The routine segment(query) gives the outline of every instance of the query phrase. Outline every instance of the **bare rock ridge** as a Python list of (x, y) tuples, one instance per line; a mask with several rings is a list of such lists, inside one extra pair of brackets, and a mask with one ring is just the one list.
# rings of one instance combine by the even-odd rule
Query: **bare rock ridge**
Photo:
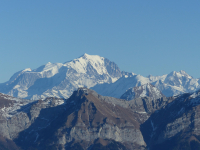
[[(12, 140), (22, 149), (36, 148), (41, 150), (50, 148), (59, 149), (73, 149), (77, 147), (84, 149), (96, 149), (96, 147), (108, 148), (131, 149), (144, 149), (146, 145), (143, 139), (143, 137), (140, 131), (141, 115), (135, 112), (130, 108), (131, 104), (130, 102), (110, 97), (104, 97), (98, 94), (94, 91), (86, 88), (80, 88), (76, 91), (75, 91), (69, 99), (47, 98), (45, 100), (29, 101), (22, 99), (13, 98), (13, 97), (2, 94), (2, 100), (10, 102), (7, 106), (7, 102), (2, 106), (1, 111), (5, 110), (11, 107), (16, 109), (13, 111), (8, 111), (4, 112), (4, 116), (1, 117), (0, 128), (0, 133), (5, 139)], [(20, 105), (16, 107), (15, 103)]]
[(74, 91), (81, 87), (85, 87), (90, 88), (94, 90), (98, 93), (104, 96), (108, 96), (118, 98), (124, 94), (127, 90), (131, 88), (140, 86), (149, 83), (153, 85), (161, 91), (164, 95), (168, 97), (189, 92), (194, 92), (200, 88), (200, 80), (192, 77), (183, 71), (177, 72), (174, 71), (168, 74), (160, 76), (151, 76), (145, 77), (132, 73), (125, 72), (120, 70), (118, 66), (114, 63), (103, 57), (96, 55), (91, 55), (85, 54), (80, 57), (71, 61), (63, 63), (48, 63), (39, 67), (39, 68), (33, 70), (29, 68), (23, 70), (16, 73), (11, 77), (9, 81), (0, 84), (0, 92), (16, 97), (21, 98), (36, 100), (41, 99), (45, 99), (46, 97), (69, 98)]
[[(200, 148), (200, 143), (199, 120), (200, 114), (199, 110), (200, 102), (200, 91), (184, 94), (174, 97), (162, 97), (154, 100), (152, 97), (138, 97), (128, 101), (111, 97), (102, 96), (92, 90), (85, 88), (79, 88), (78, 90), (73, 92), (69, 99), (63, 99), (50, 97), (43, 100), (33, 101), (29, 101), (22, 99), (15, 98), (2, 94), (0, 101), (3, 100), (0, 110), (3, 111), (11, 108), (12, 106), (14, 111), (5, 111), (0, 120), (0, 143), (2, 142), (2, 147), (11, 150), (12, 148), (25, 150), (30, 149), (43, 150), (47, 149), (64, 150), (82, 149), (83, 150), (107, 149), (140, 150), (174, 149), (181, 150), (185, 148), (187, 149), (195, 150)], [(4, 141), (10, 142), (10, 148)]]
[(200, 124), (200, 91), (196, 91), (198, 92), (184, 94), (179, 96), (175, 98), (175, 100), (164, 107), (158, 110), (150, 116), (148, 120), (141, 125), (141, 130), (143, 134), (143, 136), (150, 150), (157, 150), (164, 149), (162, 150), (174, 149), (181, 150), (185, 149), (196, 150), (200, 149), (200, 134), (199, 130)]
[(120, 98), (122, 99), (131, 100), (135, 98), (141, 98), (148, 97), (156, 100), (157, 99), (158, 99), (164, 96), (161, 92), (161, 91), (156, 88), (156, 87), (149, 83), (142, 85), (138, 87), (134, 87), (127, 90)]
[(195, 150), (200, 149), (200, 133), (199, 129), (200, 111), (200, 80), (192, 77), (184, 71), (176, 72), (174, 71), (169, 74), (161, 76), (151, 76), (145, 77), (136, 74), (121, 71), (115, 63), (105, 58), (95, 55), (84, 54), (83, 56), (65, 63), (48, 63), (34, 70), (29, 68), (14, 74), (8, 82), (0, 84), (0, 91), (7, 94), (0, 93), (0, 149), (5, 149), (9, 150), (16, 149), (25, 150), (29, 149), (42, 150), (48, 149), (63, 150), (72, 150), (76, 149), (85, 150), (107, 149), (132, 150), (147, 150), (174, 149), (181, 150), (186, 149)]
[[(32, 114), (38, 114), (38, 110), (41, 113), (35, 117), (35, 122), (28, 128), (19, 134), (19, 137), (14, 141), (24, 149), (30, 147), (41, 149), (49, 148), (60, 149), (73, 149), (74, 147), (78, 147), (82, 149), (95, 149), (98, 143), (102, 147), (109, 147), (110, 144), (116, 147), (120, 147), (124, 149), (141, 149), (145, 147), (145, 143), (142, 135), (140, 131), (140, 125), (132, 115), (135, 114), (131, 110), (118, 105), (113, 105), (112, 103), (106, 102), (106, 100), (95, 92), (91, 90), (84, 88), (80, 88), (72, 94), (72, 96), (67, 100), (65, 104), (57, 106), (58, 107), (48, 108), (40, 110), (41, 105), (35, 104), (32, 108), (32, 110), (37, 110)], [(61, 110), (60, 111), (59, 115), (55, 117), (55, 112), (53, 117), (50, 113), (52, 108)], [(44, 120), (42, 126), (42, 127), (37, 125), (41, 125), (41, 120)], [(55, 120), (49, 121), (51, 117)], [(111, 101), (110, 99), (107, 101)], [(48, 114), (49, 116), (45, 116)]]
[(156, 87), (149, 83), (136, 87), (128, 89), (120, 98), (129, 101), (130, 104), (133, 109), (138, 112), (142, 113), (146, 113), (149, 115), (153, 113), (157, 110), (161, 108), (169, 103), (174, 100), (174, 97), (168, 97), (168, 98), (163, 95), (160, 90), (159, 91)]

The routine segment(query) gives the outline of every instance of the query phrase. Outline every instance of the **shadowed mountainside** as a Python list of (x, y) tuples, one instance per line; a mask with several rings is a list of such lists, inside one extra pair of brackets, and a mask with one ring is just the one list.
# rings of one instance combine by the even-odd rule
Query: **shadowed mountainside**
[[(49, 149), (58, 150), (62, 149), (73, 150), (77, 149), (90, 150), (96, 149), (103, 150), (121, 149), (126, 150), (141, 150), (174, 149), (181, 150), (186, 149), (195, 150), (200, 147), (199, 119), (200, 115), (199, 107), (200, 101), (200, 92), (189, 93), (173, 97), (168, 98), (164, 96), (157, 99), (148, 96), (148, 94), (144, 97), (138, 97), (128, 101), (111, 97), (101, 96), (94, 91), (86, 88), (79, 88), (78, 90), (73, 92), (72, 96), (68, 99), (48, 98), (44, 100), (40, 100), (27, 103), (27, 100), (18, 99), (2, 94), (0, 101), (2, 100), (2, 106), (0, 109), (5, 114), (1, 116), (0, 125), (0, 133), (2, 138), (0, 138), (0, 147), (10, 149), (19, 147), (23, 150), (33, 149), (36, 150), (45, 150)], [(10, 112), (10, 109), (15, 105), (15, 110)], [(140, 91), (139, 93), (144, 93)]]

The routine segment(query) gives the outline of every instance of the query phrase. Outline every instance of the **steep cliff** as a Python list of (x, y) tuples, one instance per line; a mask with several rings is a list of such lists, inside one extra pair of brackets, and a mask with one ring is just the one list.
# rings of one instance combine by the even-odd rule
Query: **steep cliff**
[(175, 100), (159, 110), (158, 110), (153, 114), (150, 117), (145, 123), (141, 125), (141, 130), (143, 134), (145, 141), (147, 144), (150, 150), (155, 150), (164, 149), (162, 150), (175, 149), (179, 150), (186, 149), (195, 150), (200, 149), (200, 134), (199, 130), (200, 126), (200, 91), (198, 91), (194, 93), (189, 93), (177, 96)]

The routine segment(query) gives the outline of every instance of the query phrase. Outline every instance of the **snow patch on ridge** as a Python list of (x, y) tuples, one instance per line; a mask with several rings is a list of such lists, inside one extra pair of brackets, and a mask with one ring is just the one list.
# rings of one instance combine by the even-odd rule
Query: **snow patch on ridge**
[[(28, 108), (28, 104), (35, 102), (31, 100), (27, 100), (13, 97), (9, 96), (5, 94), (0, 93), (0, 96), (1, 100), (8, 100), (8, 104), (10, 102), (9, 106), (5, 106), (4, 104), (4, 107), (0, 108), (0, 112), (1, 116), (7, 119), (13, 117), (11, 116), (18, 114), (19, 112), (17, 111), (23, 107), (24, 107), (23, 109), (26, 110), (26, 109), (27, 106)], [(26, 107), (25, 107), (23, 106), (26, 106)]]
[(124, 93), (120, 98), (122, 99), (131, 100), (135, 98), (151, 97), (149, 98), (154, 99), (158, 99), (164, 96), (163, 95), (156, 87), (155, 87), (149, 83), (142, 85), (138, 87), (135, 87), (131, 88)]

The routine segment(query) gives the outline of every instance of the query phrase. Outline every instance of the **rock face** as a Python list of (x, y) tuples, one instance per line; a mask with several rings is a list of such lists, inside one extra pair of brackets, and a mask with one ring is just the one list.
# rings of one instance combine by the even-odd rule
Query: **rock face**
[[(35, 121), (35, 120), (40, 114), (42, 109), (45, 109), (51, 107), (55, 107), (64, 103), (66, 101), (62, 99), (50, 98), (48, 98), (43, 101), (33, 101), (16, 98), (2, 94), (0, 94), (0, 102), (3, 102), (0, 109), (1, 114), (0, 117), (0, 135), (1, 135), (7, 139), (11, 140), (16, 139), (19, 135), (19, 133), (25, 130), (31, 126)], [(58, 109), (56, 112), (51, 115), (51, 117), (59, 113), (62, 109)], [(44, 120), (40, 121), (40, 126), (42, 126), (43, 122), (43, 121)], [(52, 119), (53, 118), (49, 119), (52, 120)]]
[(32, 120), (36, 120), (31, 124), (31, 126), (19, 134), (18, 138), (15, 138), (15, 142), (24, 149), (26, 149), (31, 146), (31, 147), (41, 149), (55, 148), (56, 149), (74, 149), (74, 147), (79, 147), (84, 150), (89, 148), (94, 149), (99, 144), (103, 147), (109, 147), (110, 145), (122, 147), (124, 149), (144, 149), (146, 145), (143, 139), (143, 137), (140, 131), (140, 123), (136, 120), (140, 117), (130, 109), (129, 109), (127, 104), (118, 105), (110, 102), (114, 100), (119, 102), (114, 103), (126, 103), (126, 101), (122, 100), (115, 99), (103, 97), (99, 95), (95, 92), (86, 88), (82, 88), (77, 91), (67, 100), (65, 104), (61, 105), (58, 107), (45, 108), (41, 108), (43, 102), (34, 104), (31, 108), (30, 113)]
[(11, 140), (7, 139), (0, 135), (0, 149), (3, 150), (22, 150)]
[(142, 85), (141, 86), (128, 89), (120, 98), (122, 99), (131, 100), (135, 98), (141, 98), (148, 97), (155, 100), (160, 98), (164, 96), (161, 92), (161, 91), (156, 88), (156, 87), (149, 83)]
[(147, 144), (150, 150), (157, 150), (161, 149), (165, 150), (172, 149), (179, 149), (177, 150), (188, 149), (195, 150), (200, 149), (200, 134), (199, 130), (200, 126), (200, 91), (199, 91), (192, 94), (185, 94), (178, 96), (175, 100), (164, 107), (162, 109), (158, 110), (153, 114), (151, 116), (145, 123), (141, 125), (141, 130), (143, 134), (145, 141)]
[[(179, 150), (188, 149), (195, 150), (200, 148), (200, 91), (184, 94), (174, 97), (168, 98), (164, 96), (157, 99), (153, 97), (138, 97), (128, 101), (123, 99), (118, 99), (111, 97), (101, 96), (94, 91), (86, 88), (81, 88), (73, 92), (72, 96), (68, 99), (64, 99), (49, 97), (44, 100), (32, 101), (10, 97), (4, 94), (0, 94), (0, 109), (1, 113), (0, 124), (0, 148), (5, 149), (20, 149), (25, 150), (30, 149), (43, 150), (47, 149), (64, 150), (73, 150), (77, 149), (88, 150), (104, 149), (115, 150), (146, 150), (175, 149)], [(137, 88), (141, 89), (142, 86)]]
[[(0, 128), (0, 135), (9, 140), (13, 140), (21, 149), (36, 149), (40, 150), (52, 148), (55, 149), (96, 149), (97, 147), (103, 149), (136, 149), (140, 150), (145, 149), (146, 144), (140, 131), (140, 124), (148, 119), (147, 114), (141, 114), (132, 109), (135, 105), (132, 101), (128, 101), (109, 97), (104, 97), (98, 94), (94, 91), (86, 88), (78, 88), (69, 99), (47, 98), (45, 100), (33, 101), (29, 101), (15, 98), (2, 94), (2, 100), (7, 101), (3, 107), (0, 110), (11, 110), (9, 111), (5, 111), (1, 117)], [(12, 107), (16, 109), (9, 109)]]
[(142, 85), (137, 87), (131, 88), (124, 93), (120, 98), (123, 99), (130, 101), (130, 104), (133, 109), (141, 113), (147, 113), (148, 116), (157, 110), (161, 108), (174, 100), (174, 97), (171, 97), (167, 98), (154, 86), (149, 83)]

